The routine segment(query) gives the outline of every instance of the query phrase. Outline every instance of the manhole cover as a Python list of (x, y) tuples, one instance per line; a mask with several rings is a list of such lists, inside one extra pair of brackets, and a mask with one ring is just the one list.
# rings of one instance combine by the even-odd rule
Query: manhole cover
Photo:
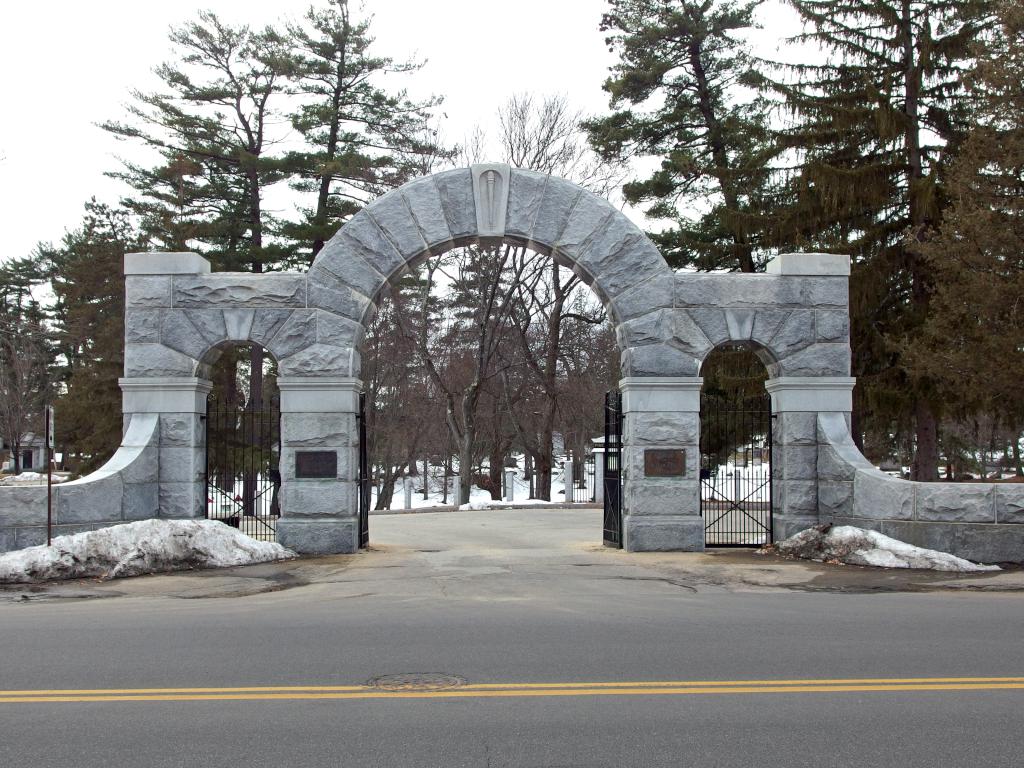
[(383, 675), (372, 679), (367, 682), (368, 687), (391, 691), (423, 691), (442, 690), (460, 687), (466, 684), (466, 680), (458, 676), (434, 673), (410, 673), (406, 674)]

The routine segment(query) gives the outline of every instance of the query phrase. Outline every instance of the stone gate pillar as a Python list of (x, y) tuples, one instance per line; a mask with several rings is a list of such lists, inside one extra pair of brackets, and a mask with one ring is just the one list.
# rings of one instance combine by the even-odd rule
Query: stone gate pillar
[(624, 500), (625, 514), (623, 522), (625, 549), (632, 551), (702, 551), (704, 547), (704, 528), (699, 507), (699, 425), (701, 377), (628, 377), (619, 382), (623, 396), (624, 430), (623, 442)]
[(300, 552), (314, 554), (357, 552), (359, 541), (357, 478), (358, 466), (358, 430), (357, 417), (362, 381), (349, 377), (316, 377), (282, 376), (278, 380), (281, 399), (281, 434), (282, 450), (280, 460), (282, 483), (279, 499), (281, 514), (277, 529), (279, 543)]
[[(159, 414), (158, 461), (154, 463), (154, 489), (159, 500), (151, 515), (141, 511), (152, 507), (147, 500), (126, 499), (125, 508), (130, 516), (186, 519), (204, 517), (206, 513), (205, 419), (211, 382), (195, 375), (195, 361), (162, 343), (170, 333), (166, 318), (172, 304), (172, 282), (177, 277), (209, 274), (210, 263), (195, 253), (167, 253), (163, 254), (127, 254), (124, 261), (125, 281), (125, 376), (118, 381), (123, 393), (122, 408), (126, 430), (135, 415)], [(149, 493), (140, 485), (136, 490), (140, 493)]]
[(818, 413), (838, 413), (849, 424), (855, 379), (851, 377), (779, 377), (765, 382), (772, 399), (773, 423), (772, 477), (773, 539), (779, 541), (807, 528), (831, 520), (822, 520), (819, 511), (819, 444), (827, 442), (818, 434)]

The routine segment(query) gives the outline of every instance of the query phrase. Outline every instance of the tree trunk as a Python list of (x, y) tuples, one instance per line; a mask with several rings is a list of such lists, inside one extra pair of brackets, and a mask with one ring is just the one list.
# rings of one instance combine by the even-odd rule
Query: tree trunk
[(916, 440), (916, 447), (914, 459), (911, 468), (911, 479), (926, 482), (933, 482), (938, 480), (939, 451), (938, 446), (937, 420), (929, 404), (922, 397), (915, 402)]
[(374, 509), (379, 510), (390, 509), (393, 497), (393, 493), (395, 477), (395, 474), (390, 456), (385, 459), (383, 466), (383, 476), (379, 477), (378, 494)]
[(492, 445), (489, 454), (489, 470), (488, 474), (490, 489), (492, 500), (498, 501), (502, 500), (502, 484), (503, 462), (504, 455), (500, 445), (496, 441)]
[(467, 424), (467, 428), (459, 441), (459, 466), (460, 498), (463, 503), (468, 503), (470, 499), (470, 493), (472, 485), (472, 443), (471, 432)]
[[(344, 79), (347, 69), (347, 50), (350, 28), (347, 4), (339, 4), (338, 9), (342, 17), (342, 35), (339, 47), (340, 53), (334, 72), (335, 81), (332, 96), (332, 108), (326, 149), (324, 167), (330, 168), (337, 156), (341, 117), (341, 103), (344, 92)], [(333, 176), (330, 171), (326, 171), (321, 175), (318, 191), (317, 203), (313, 219), (317, 231), (312, 244), (312, 257), (315, 258), (326, 242), (323, 233), (323, 227), (327, 224), (330, 187)]]
[(445, 455), (443, 462), (443, 477), (442, 500), (443, 505), (448, 505), (448, 486), (450, 475), (450, 455)]
[(536, 458), (537, 491), (537, 498), (551, 502), (553, 454), (553, 432), (550, 424), (547, 424), (540, 437), (539, 448)]
[[(712, 104), (712, 96), (702, 55), (701, 43), (695, 41), (689, 48), (690, 62), (696, 84), (698, 107), (704, 120), (707, 133), (707, 138), (716, 167), (712, 173), (716, 178), (729, 211), (735, 213), (740, 210), (738, 191), (730, 173), (731, 165), (723, 135), (722, 126)], [(753, 250), (745, 235), (732, 231), (731, 235), (735, 247), (736, 263), (742, 273), (754, 273)]]

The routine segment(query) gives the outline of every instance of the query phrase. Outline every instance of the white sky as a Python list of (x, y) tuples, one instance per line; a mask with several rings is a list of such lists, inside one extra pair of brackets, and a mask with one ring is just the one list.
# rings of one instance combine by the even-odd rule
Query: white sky
[[(300, 17), (309, 0), (179, 0), (169, 3), (134, 0), (24, 0), (5, 4), (0, 35), (0, 75), (6, 109), (0, 124), (0, 260), (28, 254), (38, 241), (55, 241), (80, 221), (83, 203), (92, 195), (113, 204), (126, 189), (102, 174), (117, 167), (117, 156), (131, 155), (132, 148), (95, 127), (99, 121), (122, 118), (130, 89), (151, 90), (158, 85), (151, 69), (170, 57), (167, 29), (194, 16), (198, 9), (211, 9), (228, 22), (261, 26), (285, 16)], [(449, 143), (459, 142), (476, 123), (493, 133), (494, 115), (513, 93), (566, 94), (574, 107), (590, 114), (607, 111), (607, 96), (600, 88), (613, 61), (598, 26), (606, 0), (368, 0), (366, 10), (374, 14), (375, 51), (403, 60), (411, 55), (427, 59), (427, 66), (401, 83), (415, 96), (444, 95), (442, 132)], [(758, 14), (765, 27), (753, 39), (760, 54), (773, 53), (780, 38), (795, 31), (793, 14), (773, 0)]]

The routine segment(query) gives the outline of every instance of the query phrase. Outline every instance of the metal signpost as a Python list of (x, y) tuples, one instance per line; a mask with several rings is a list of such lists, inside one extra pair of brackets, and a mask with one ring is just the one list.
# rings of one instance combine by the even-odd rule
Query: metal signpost
[(47, 547), (51, 546), (52, 542), (52, 474), (54, 446), (54, 408), (51, 404), (45, 407), (45, 419), (47, 478)]

